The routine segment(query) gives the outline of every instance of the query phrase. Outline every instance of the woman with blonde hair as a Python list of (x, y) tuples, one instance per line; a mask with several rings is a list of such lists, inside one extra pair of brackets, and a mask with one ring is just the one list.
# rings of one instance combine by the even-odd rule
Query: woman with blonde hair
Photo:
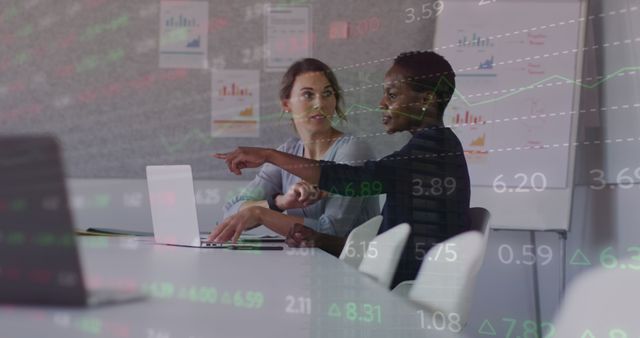
[[(350, 197), (320, 193), (317, 187), (273, 165), (265, 165), (256, 176), (239, 195), (231, 199), (224, 207), (225, 218), (220, 225), (232, 224), (247, 230), (261, 224), (282, 235), (286, 235), (294, 224), (299, 223), (319, 232), (344, 238), (354, 227), (379, 214), (379, 202), (377, 197)], [(347, 136), (333, 126), (334, 119), (346, 120), (342, 105), (342, 96), (340, 87), (334, 74), (327, 65), (317, 59), (307, 58), (298, 61), (291, 65), (282, 78), (279, 95), (283, 112), (291, 116), (297, 137), (291, 138), (279, 147), (279, 151), (311, 160), (321, 160), (351, 163), (364, 161), (372, 158), (372, 153), (367, 144), (355, 138)], [(238, 239), (239, 233), (232, 240)]]

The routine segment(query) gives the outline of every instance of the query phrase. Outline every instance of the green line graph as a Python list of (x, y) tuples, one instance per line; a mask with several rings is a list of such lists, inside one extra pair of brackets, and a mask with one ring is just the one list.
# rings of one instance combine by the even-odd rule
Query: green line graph
[[(464, 101), (467, 106), (472, 107), (476, 106), (500, 101), (512, 96), (532, 89), (546, 82), (557, 80), (562, 80), (573, 85), (588, 89), (594, 89), (614, 77), (626, 72), (640, 71), (640, 67), (624, 67), (602, 78), (602, 79), (591, 84), (586, 84), (579, 80), (575, 80), (559, 75), (554, 75), (536, 82), (527, 86), (522, 87), (516, 91), (494, 98), (474, 103), (470, 103), (463, 94), (462, 94), (456, 89), (453, 96), (457, 96)], [(446, 79), (441, 78), (438, 84), (440, 87), (440, 82), (445, 81), (447, 86), (452, 86)]]
[[(623, 73), (630, 72), (640, 71), (640, 66), (622, 67), (621, 68), (605, 76), (601, 79), (590, 84), (581, 82), (583, 80), (573, 80), (561, 75), (553, 75), (526, 86), (520, 87), (519, 89), (501, 96), (473, 103), (469, 101), (465, 95), (457, 89), (454, 90), (453, 96), (458, 98), (464, 102), (468, 107), (472, 107), (501, 101), (515, 95), (534, 89), (544, 83), (561, 80), (568, 84), (581, 87), (587, 89), (594, 89), (613, 78)], [(172, 143), (163, 136), (161, 136), (161, 141), (166, 150), (171, 153), (175, 152), (185, 147), (185, 145), (194, 140), (204, 143), (211, 143), (214, 139), (207, 133), (202, 132), (200, 129), (195, 128), (190, 131), (180, 140)], [(355, 112), (371, 112), (380, 111), (379, 108), (361, 104), (352, 104), (345, 111), (345, 115), (353, 114)], [(436, 92), (442, 86), (447, 86), (452, 87), (450, 83), (442, 76), (435, 87)], [(281, 113), (269, 114), (262, 118), (262, 122), (268, 122), (280, 117)], [(412, 114), (398, 111), (399, 114), (407, 116), (411, 118), (422, 119), (423, 115), (418, 117)]]
[[(212, 143), (213, 139), (210, 134), (202, 131), (198, 128), (194, 128), (187, 133), (181, 140), (172, 144), (163, 136), (161, 136), (161, 142), (167, 151), (171, 153), (175, 152), (181, 149), (192, 140), (195, 140), (201, 143)], [(378, 111), (378, 109), (359, 104), (352, 104), (345, 112), (346, 116), (351, 113), (357, 109), (362, 109), (365, 111)], [(274, 119), (280, 116), (279, 114), (270, 114), (263, 119), (264, 122), (270, 119)]]
[(182, 148), (193, 139), (194, 139), (202, 143), (209, 143), (214, 140), (208, 134), (203, 132), (199, 129), (193, 129), (188, 132), (186, 136), (184, 136), (182, 140), (172, 145), (168, 142), (164, 136), (161, 136), (161, 141), (166, 150), (170, 153), (174, 153)]

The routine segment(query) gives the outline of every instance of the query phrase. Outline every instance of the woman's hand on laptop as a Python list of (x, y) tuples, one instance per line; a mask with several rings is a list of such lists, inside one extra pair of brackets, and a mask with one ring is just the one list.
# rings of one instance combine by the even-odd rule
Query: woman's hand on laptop
[(230, 171), (237, 175), (241, 175), (241, 170), (247, 168), (255, 168), (260, 166), (267, 162), (267, 158), (269, 153), (272, 149), (252, 147), (239, 147), (235, 150), (227, 153), (217, 153), (213, 155), (214, 157), (225, 161)]
[(299, 208), (303, 208), (313, 204), (327, 196), (326, 192), (322, 191), (315, 185), (313, 185), (305, 181), (300, 181), (290, 187), (286, 194), (277, 196), (276, 200), (276, 204), (280, 209), (285, 210)]
[(230, 241), (235, 244), (243, 232), (262, 224), (261, 212), (264, 208), (257, 206), (253, 206), (242, 209), (237, 213), (223, 220), (211, 233), (208, 237), (208, 241), (219, 243)]

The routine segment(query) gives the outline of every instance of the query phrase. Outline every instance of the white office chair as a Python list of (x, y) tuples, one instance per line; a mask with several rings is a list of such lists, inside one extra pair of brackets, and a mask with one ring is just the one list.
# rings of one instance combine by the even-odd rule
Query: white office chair
[(460, 317), (456, 319), (463, 328), (468, 319), (476, 277), (484, 259), (485, 245), (483, 236), (479, 231), (471, 230), (453, 237), (431, 248), (425, 256), (416, 280), (411, 283), (401, 283), (399, 291), (393, 290), (396, 294), (404, 292), (410, 300), (431, 313), (442, 312), (448, 319), (455, 314)]
[(382, 215), (378, 215), (365, 222), (351, 231), (348, 236), (345, 246), (340, 254), (339, 259), (351, 266), (357, 269), (360, 265), (366, 253), (364, 249), (368, 248), (369, 243), (374, 239), (378, 232), (383, 219)]
[[(482, 233), (484, 238), (484, 245), (485, 251), (488, 244), (489, 235), (491, 231), (490, 227), (489, 222), (491, 216), (490, 212), (486, 209), (481, 207), (473, 207), (469, 209), (470, 229), (478, 231)], [(484, 252), (481, 254), (484, 256)]]
[(366, 253), (359, 267), (359, 271), (375, 279), (380, 284), (388, 288), (392, 281), (403, 250), (411, 230), (410, 226), (405, 222), (390, 229), (374, 238), (370, 243)]
[(490, 229), (488, 225), (489, 220), (491, 215), (487, 209), (480, 207), (473, 207), (469, 209), (470, 229), (478, 231), (488, 236)]
[(640, 337), (640, 320), (638, 320), (638, 287), (640, 283), (640, 276), (639, 271), (634, 271), (640, 268), (638, 260), (628, 259), (615, 262), (611, 259), (610, 263), (616, 266), (612, 269), (596, 268), (576, 277), (569, 287), (562, 303), (554, 319), (555, 332), (554, 337), (582, 337), (586, 338), (601, 337)]
[[(469, 209), (470, 227), (471, 230), (475, 230), (483, 233), (484, 239), (484, 246), (485, 251), (488, 243), (488, 239), (490, 231), (489, 222), (491, 216), (490, 212), (486, 209), (481, 207), (473, 207)], [(408, 297), (411, 289), (415, 281), (404, 281), (396, 286), (392, 291), (395, 294), (404, 297)], [(485, 253), (482, 253), (483, 259)], [(423, 260), (423, 265), (429, 262), (425, 263)]]

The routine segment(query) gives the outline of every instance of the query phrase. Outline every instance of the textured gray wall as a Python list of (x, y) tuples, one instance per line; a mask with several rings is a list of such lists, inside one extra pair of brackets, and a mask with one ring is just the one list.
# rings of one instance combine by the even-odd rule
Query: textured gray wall
[[(159, 1), (85, 0), (35, 1), (25, 4), (14, 0), (7, 10), (12, 13), (0, 28), (0, 36), (11, 37), (0, 51), (0, 60), (4, 60), (1, 81), (4, 86), (0, 92), (0, 133), (23, 133), (43, 132), (54, 133), (62, 140), (69, 176), (77, 178), (143, 178), (145, 164), (190, 163), (197, 178), (227, 178), (222, 162), (210, 160), (209, 154), (243, 145), (277, 146), (294, 134), (288, 119), (271, 118), (262, 122), (259, 138), (210, 138), (211, 72), (205, 69), (158, 69)], [(345, 91), (347, 108), (351, 107), (350, 122), (342, 128), (357, 135), (381, 132), (379, 115), (357, 106), (378, 107), (384, 71), (389, 67), (389, 61), (378, 61), (362, 66), (353, 66), (360, 63), (391, 58), (403, 51), (429, 48), (435, 20), (410, 25), (403, 24), (405, 14), (398, 3), (385, 1), (296, 1), (311, 6), (312, 30), (317, 36), (312, 55), (337, 68), (336, 73)], [(256, 3), (250, 0), (228, 1), (209, 1), (209, 65), (214, 68), (235, 69), (262, 69), (263, 60), (258, 52), (264, 44), (264, 16), (256, 12), (247, 16)], [(279, 114), (278, 84), (283, 72), (261, 72), (261, 114), (263, 118)], [(348, 21), (352, 26), (352, 37), (345, 40), (329, 40), (329, 23), (338, 20)], [(401, 136), (390, 138), (371, 137), (367, 140), (376, 147), (378, 155), (387, 154), (405, 139)]]

